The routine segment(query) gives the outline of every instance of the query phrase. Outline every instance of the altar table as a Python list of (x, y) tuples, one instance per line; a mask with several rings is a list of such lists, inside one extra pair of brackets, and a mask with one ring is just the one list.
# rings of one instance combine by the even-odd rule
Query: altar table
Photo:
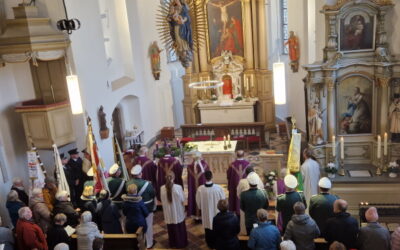
[(251, 101), (247, 102), (243, 101), (241, 102), (234, 102), (228, 105), (222, 105), (218, 103), (214, 103), (204, 104), (202, 103), (198, 105), (200, 112), (201, 119), (201, 123), (232, 123), (251, 122), (255, 122), (254, 107), (256, 101)]

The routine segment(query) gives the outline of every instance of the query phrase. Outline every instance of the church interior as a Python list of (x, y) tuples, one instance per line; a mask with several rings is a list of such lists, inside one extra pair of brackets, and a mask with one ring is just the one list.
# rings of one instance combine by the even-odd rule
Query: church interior
[[(369, 214), (373, 209), (379, 216), (379, 223), (392, 237), (392, 249), (400, 249), (400, 97), (400, 31), (400, 0), (76, 0), (0, 0), (0, 227), (12, 229), (16, 240), (13, 248), (7, 248), (0, 231), (0, 249), (46, 249), (68, 249), (56, 248), (24, 247), (19, 238), (23, 209), (16, 210), (16, 225), (9, 206), (12, 188), (24, 189), (33, 215), (32, 221), (38, 218), (31, 202), (37, 195), (37, 189), (47, 188), (49, 180), (53, 180), (57, 192), (53, 196), (59, 203), (62, 191), (67, 193), (81, 223), (70, 233), (69, 249), (94, 249), (96, 243), (84, 247), (78, 229), (85, 219), (82, 204), (89, 197), (100, 205), (104, 189), (121, 215), (120, 233), (101, 232), (105, 249), (293, 249), (277, 245), (273, 248), (254, 248), (257, 225), (248, 229), (249, 217), (262, 221), (260, 209), (268, 211), (265, 220), (279, 230), (279, 242), (292, 240), (298, 249), (327, 249), (337, 236), (323, 231), (312, 210), (313, 197), (328, 191), (336, 197), (330, 209), (335, 213), (336, 205), (358, 222), (355, 242), (342, 242), (347, 248), (378, 250), (361, 242), (362, 229), (371, 223)], [(316, 221), (320, 231), (311, 241), (311, 248), (305, 247), (285, 233), (293, 223), (285, 221), (284, 203), (289, 197), (288, 192), (298, 192), (306, 204), (303, 213)], [(242, 223), (235, 236), (240, 248), (217, 247), (217, 233), (205, 221), (207, 216), (214, 217), (226, 197), (229, 209)], [(128, 204), (136, 197), (155, 205), (150, 212), (152, 225), (147, 223), (130, 231)], [(244, 200), (246, 192), (254, 189), (266, 195), (266, 202), (250, 216)], [(209, 209), (201, 209), (200, 187), (218, 187), (221, 198), (209, 204)], [(165, 214), (183, 206), (183, 217), (177, 224), (176, 217)], [(181, 193), (184, 200), (177, 205), (170, 196), (171, 189)], [(250, 166), (261, 182), (261, 189), (251, 182)], [(153, 187), (153, 199), (146, 201), (143, 194), (149, 186)], [(289, 207), (292, 214), (302, 209), (297, 203)], [(239, 190), (241, 179), (247, 180), (247, 189)], [(292, 188), (288, 176), (294, 176), (296, 185)], [(395, 232), (399, 238), (397, 248), (393, 245)], [(140, 186), (136, 180), (141, 178), (147, 183)], [(49, 219), (57, 215), (49, 209)], [(207, 175), (210, 170), (212, 174), (212, 184)], [(111, 182), (118, 177), (118, 185)]]

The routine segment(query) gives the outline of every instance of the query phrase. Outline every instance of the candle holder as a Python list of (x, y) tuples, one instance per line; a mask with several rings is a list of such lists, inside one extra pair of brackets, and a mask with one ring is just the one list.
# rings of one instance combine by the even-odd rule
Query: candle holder
[(385, 155), (383, 161), (383, 165), (382, 172), (384, 173), (388, 172), (388, 159), (387, 155)]
[(227, 151), (228, 147), (225, 143), (224, 148), (225, 151), (226, 149)]
[(345, 176), (344, 164), (344, 160), (342, 158), (340, 161), (340, 168), (338, 172), (339, 175), (341, 176)]
[(378, 159), (379, 163), (377, 167), (376, 174), (377, 176), (381, 176), (382, 174), (382, 168), (381, 170), (382, 164), (382, 158), (380, 158)]

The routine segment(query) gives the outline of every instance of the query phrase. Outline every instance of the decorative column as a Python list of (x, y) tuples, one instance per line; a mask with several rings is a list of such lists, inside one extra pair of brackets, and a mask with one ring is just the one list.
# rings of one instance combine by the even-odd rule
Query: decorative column
[(258, 28), (259, 52), (259, 68), (262, 69), (267, 69), (268, 65), (267, 47), (266, 30), (266, 25), (265, 4), (265, 0), (257, 0), (257, 4), (258, 16), (258, 24), (259, 30)]
[(385, 132), (387, 132), (388, 114), (389, 91), (388, 84), (389, 86), (390, 77), (378, 77), (380, 78), (376, 78), (376, 80), (380, 89), (380, 100), (379, 104), (380, 108), (380, 124), (379, 128), (380, 128), (379, 132), (383, 139)]
[(330, 76), (325, 79), (325, 82), (327, 86), (328, 92), (327, 100), (327, 104), (328, 132), (328, 141), (331, 142), (332, 140), (332, 136), (336, 134), (336, 125), (335, 104), (335, 82), (336, 80), (334, 76)]
[(337, 37), (338, 39), (337, 30), (337, 18), (335, 14), (330, 14), (328, 15), (327, 16), (328, 27), (327, 31), (328, 33), (327, 40), (327, 44), (324, 50), (324, 61), (326, 61), (332, 57), (336, 52), (338, 49), (338, 44)]
[(245, 63), (245, 69), (254, 69), (254, 65), (253, 46), (252, 31), (252, 27), (251, 16), (252, 18), (250, 0), (243, 0), (244, 14), (243, 20), (245, 20), (244, 25), (244, 46), (245, 44), (244, 53), (244, 57), (246, 58)]

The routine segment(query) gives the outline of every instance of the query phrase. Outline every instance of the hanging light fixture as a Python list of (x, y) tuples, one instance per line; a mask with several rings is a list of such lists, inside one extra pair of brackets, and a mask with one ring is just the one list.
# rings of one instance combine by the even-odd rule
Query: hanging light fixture
[(70, 75), (66, 76), (68, 90), (72, 113), (73, 114), (78, 115), (76, 114), (81, 114), (84, 112), (83, 111), (80, 92), (79, 83), (77, 75)]
[(65, 0), (62, 0), (65, 14), (65, 19), (60, 19), (62, 20), (57, 21), (57, 28), (62, 31), (67, 31), (68, 35), (69, 34), (73, 33), (71, 32), (80, 28), (81, 24), (79, 20), (75, 18), (71, 19), (68, 18), (68, 15), (65, 3)]
[[(286, 79), (285, 67), (284, 63), (280, 61), (281, 45), (281, 40), (279, 31), (277, 29), (277, 34), (278, 40), (277, 38), (278, 49), (276, 50), (278, 54), (278, 62), (273, 63), (273, 78), (274, 94), (275, 104), (277, 105), (281, 105), (286, 104), (286, 82), (285, 77)], [(277, 24), (279, 23), (278, 19), (279, 7), (279, 2), (277, 5)]]

